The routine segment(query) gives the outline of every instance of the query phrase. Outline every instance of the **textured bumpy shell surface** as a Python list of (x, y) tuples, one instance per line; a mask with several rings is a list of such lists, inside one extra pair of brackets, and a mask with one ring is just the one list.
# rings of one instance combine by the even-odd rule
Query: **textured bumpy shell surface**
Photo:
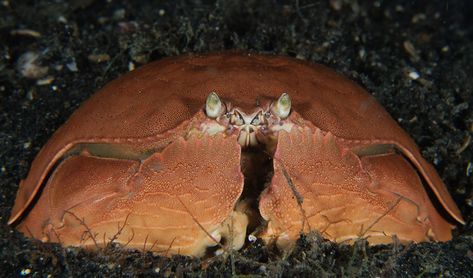
[(315, 229), (326, 238), (338, 242), (351, 242), (361, 237), (366, 238), (372, 244), (390, 243), (394, 234), (401, 242), (441, 241), (450, 241), (452, 225), (437, 212), (422, 185), (421, 181), (413, 168), (400, 154), (394, 153), (367, 156), (360, 158), (352, 152), (346, 150), (331, 133), (325, 133), (319, 129), (308, 129), (301, 131), (283, 132), (279, 133), (278, 146), (274, 156), (274, 175), (270, 184), (260, 196), (259, 210), (264, 219), (268, 220), (268, 227), (262, 237), (267, 241), (275, 240), (279, 246), (291, 246), (299, 236), (301, 231), (308, 232)]
[(227, 53), (199, 56), (186, 56), (164, 59), (144, 66), (110, 83), (84, 103), (54, 135), (42, 149), (34, 161), (26, 179), (21, 183), (9, 223), (15, 222), (32, 202), (45, 178), (58, 160), (75, 145), (83, 143), (112, 143), (123, 142), (145, 150), (150, 143), (146, 138), (163, 136), (168, 131), (187, 121), (201, 109), (209, 92), (216, 91), (222, 99), (229, 100), (235, 105), (243, 108), (254, 107), (257, 99), (266, 97), (276, 99), (285, 91), (292, 97), (292, 109), (319, 129), (330, 132), (337, 137), (351, 140), (355, 148), (376, 144), (391, 144), (396, 146), (418, 169), (447, 212), (458, 221), (463, 221), (459, 211), (440, 178), (431, 165), (423, 159), (414, 143), (378, 103), (374, 98), (357, 85), (324, 66), (304, 62), (283, 57), (247, 54)]

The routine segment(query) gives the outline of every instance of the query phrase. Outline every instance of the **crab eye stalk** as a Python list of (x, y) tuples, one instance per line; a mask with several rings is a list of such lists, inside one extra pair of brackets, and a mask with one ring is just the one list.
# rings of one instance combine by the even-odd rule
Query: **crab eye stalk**
[(206, 100), (205, 111), (206, 115), (210, 118), (216, 118), (221, 115), (222, 109), (222, 103), (216, 92), (211, 92), (208, 96)]
[(291, 109), (291, 100), (288, 94), (287, 93), (283, 93), (280, 97), (277, 102), (273, 108), (273, 111), (276, 115), (282, 119), (284, 119), (288, 117), (290, 113)]

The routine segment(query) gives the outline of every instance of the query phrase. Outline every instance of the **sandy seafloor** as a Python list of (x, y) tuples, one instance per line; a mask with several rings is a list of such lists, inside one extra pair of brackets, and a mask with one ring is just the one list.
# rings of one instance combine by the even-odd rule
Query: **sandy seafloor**
[[(473, 1), (359, 1), (341, 0), (313, 2), (300, 1), (118, 1), (77, 0), (73, 1), (7, 1), (0, 2), (0, 276), (57, 277), (81, 276), (96, 277), (137, 276), (183, 276), (196, 277), (241, 275), (298, 277), (473, 277), (473, 146), (470, 139), (473, 135)], [(198, 53), (227, 49), (236, 49), (285, 55), (324, 64), (347, 76), (368, 89), (420, 146), (425, 157), (434, 164), (461, 210), (467, 223), (456, 230), (452, 241), (445, 243), (427, 243), (405, 246), (382, 246), (370, 247), (361, 241), (356, 246), (338, 245), (313, 236), (302, 238), (292, 254), (283, 257), (258, 242), (228, 256), (204, 260), (176, 257), (170, 259), (117, 248), (93, 252), (33, 242), (6, 225), (20, 179), (26, 176), (31, 161), (50, 136), (85, 99), (108, 82), (126, 72), (132, 67), (165, 57), (186, 53)], [(31, 57), (37, 57), (32, 66), (24, 66)], [(25, 60), (27, 52), (35, 53)]]

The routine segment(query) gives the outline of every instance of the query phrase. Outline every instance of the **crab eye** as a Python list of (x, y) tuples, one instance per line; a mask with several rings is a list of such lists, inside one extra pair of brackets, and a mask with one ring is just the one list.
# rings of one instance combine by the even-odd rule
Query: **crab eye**
[(280, 97), (276, 103), (273, 108), (273, 112), (279, 117), (282, 119), (284, 119), (288, 117), (290, 113), (291, 109), (291, 100), (288, 94), (287, 93), (283, 93)]
[(264, 116), (266, 119), (270, 118), (271, 114), (271, 112), (270, 111), (266, 111), (264, 114)]
[(216, 118), (221, 115), (222, 109), (222, 103), (216, 92), (211, 92), (208, 96), (206, 100), (205, 110), (206, 114), (209, 118)]

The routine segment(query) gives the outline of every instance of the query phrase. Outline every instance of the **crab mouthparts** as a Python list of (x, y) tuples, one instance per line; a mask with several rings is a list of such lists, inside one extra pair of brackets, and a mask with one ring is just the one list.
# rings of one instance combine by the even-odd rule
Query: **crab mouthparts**
[(240, 130), (238, 137), (238, 143), (244, 148), (257, 146), (259, 143), (256, 135), (257, 129), (255, 126), (251, 125), (244, 125)]

